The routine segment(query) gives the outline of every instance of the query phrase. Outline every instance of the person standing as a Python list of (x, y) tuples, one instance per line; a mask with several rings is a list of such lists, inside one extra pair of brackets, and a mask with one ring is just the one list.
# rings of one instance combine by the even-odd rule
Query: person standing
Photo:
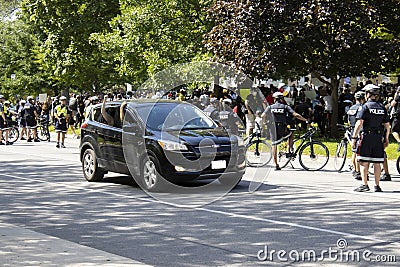
[(3, 103), (5, 99), (3, 95), (0, 95), (0, 145), (5, 145), (2, 140), (3, 132), (4, 131), (6, 131), (6, 127), (5, 122), (6, 124), (6, 120), (4, 112), (4, 107)]
[(245, 115), (246, 121), (246, 132), (247, 136), (249, 136), (253, 133), (255, 126), (255, 115), (257, 111), (258, 110), (263, 111), (261, 110), (265, 110), (266, 107), (261, 96), (256, 88), (251, 88), (250, 93), (246, 98), (245, 102), (245, 106), (247, 110), (247, 114)]
[(400, 85), (397, 89), (396, 94), (394, 99), (391, 103), (391, 105), (394, 109), (392, 127), (391, 126), (393, 138), (394, 137), (395, 138), (398, 144), (397, 152), (398, 151), (400, 151)]
[[(356, 103), (352, 106), (350, 108), (347, 113), (348, 117), (348, 122), (352, 129), (352, 134), (353, 134), (357, 119), (357, 115), (360, 107), (365, 103), (365, 93), (362, 91), (360, 91), (355, 94)], [(352, 161), (354, 168), (354, 170), (353, 175), (356, 180), (362, 180), (359, 165), (357, 161), (357, 146), (356, 148), (352, 148)], [(362, 130), (360, 130), (361, 134)]]
[(25, 117), (25, 113), (24, 109), (26, 102), (25, 100), (21, 100), (20, 103), (19, 109), (17, 111), (18, 113), (19, 127), (21, 130), (20, 140), (25, 140), (27, 139), (23, 137), (26, 135), (27, 135), (27, 126)]
[[(35, 142), (40, 142), (37, 138), (37, 125), (38, 113), (37, 108), (35, 105), (35, 101), (32, 95), (27, 97), (27, 102), (24, 107), (24, 114), (27, 126), (28, 132), (27, 134), (28, 138), (27, 142), (32, 142), (32, 140)], [(31, 134), (33, 135), (33, 140), (31, 135)]]
[[(55, 127), (57, 134), (57, 143), (56, 147), (59, 148), (65, 148), (64, 142), (67, 131), (68, 108), (66, 104), (67, 104), (67, 99), (65, 96), (61, 96), (60, 99), (61, 104), (57, 105), (55, 108), (54, 114), (55, 118)], [(61, 140), (61, 144), (60, 146), (60, 142)]]
[(381, 172), (380, 164), (384, 162), (385, 153), (384, 149), (388, 146), (390, 129), (389, 118), (387, 111), (383, 105), (377, 101), (379, 93), (379, 87), (371, 84), (369, 84), (364, 87), (368, 101), (364, 105), (360, 107), (356, 117), (357, 121), (355, 127), (352, 138), (353, 139), (352, 146), (354, 150), (357, 146), (358, 136), (363, 128), (363, 130), (357, 152), (357, 158), (360, 164), (361, 176), (364, 184), (353, 190), (357, 192), (365, 192), (370, 190), (368, 184), (368, 170), (371, 162), (374, 164), (375, 185), (375, 192), (383, 192), (379, 184)]
[[(272, 138), (272, 150), (275, 166), (275, 170), (281, 170), (277, 160), (277, 145), (282, 142), (283, 138), (289, 134), (287, 126), (287, 118), (288, 114), (292, 115), (296, 119), (306, 122), (308, 124), (307, 120), (299, 114), (294, 111), (291, 107), (285, 104), (284, 105), (283, 94), (279, 92), (274, 92), (273, 96), (275, 100), (275, 103), (267, 107), (263, 113), (261, 118), (265, 118), (269, 121), (270, 127), (270, 135)], [(292, 135), (289, 140), (289, 148), (293, 147), (292, 146)], [(291, 150), (287, 152), (292, 152)]]

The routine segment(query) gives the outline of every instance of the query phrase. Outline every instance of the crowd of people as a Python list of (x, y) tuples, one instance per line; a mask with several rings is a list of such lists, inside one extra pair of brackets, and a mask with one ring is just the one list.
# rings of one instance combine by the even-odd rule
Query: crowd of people
[[(206, 114), (226, 128), (230, 133), (251, 135), (259, 127), (263, 128), (267, 123), (272, 121), (274, 132), (266, 131), (266, 136), (276, 142), (286, 135), (288, 128), (306, 129), (310, 122), (316, 123), (322, 136), (329, 134), (333, 105), (333, 100), (330, 90), (325, 87), (316, 87), (307, 78), (304, 85), (299, 88), (295, 86), (284, 86), (276, 87), (272, 85), (268, 87), (263, 85), (251, 88), (246, 95), (238, 89), (232, 90), (220, 88), (220, 90), (199, 89), (189, 90), (183, 88), (169, 92), (144, 90), (124, 93), (118, 92), (96, 95), (82, 94), (84, 95), (70, 94), (69, 96), (53, 97), (42, 103), (37, 98), (30, 96), (12, 103), (0, 95), (0, 134), (2, 138), (0, 145), (13, 145), (9, 140), (9, 129), (14, 125), (18, 125), (20, 132), (20, 139), (29, 142), (39, 142), (36, 129), (38, 119), (42, 118), (54, 124), (57, 135), (57, 148), (64, 148), (65, 135), (69, 129), (75, 138), (79, 138), (75, 131), (82, 123), (92, 107), (97, 104), (110, 100), (119, 101), (136, 98), (171, 99), (189, 102), (203, 110)], [(372, 81), (368, 81), (364, 84), (360, 82), (355, 90), (346, 85), (339, 90), (338, 103), (338, 124), (349, 123), (361, 139), (362, 127), (357, 129), (358, 115), (369, 100), (366, 96), (365, 88), (374, 87), (374, 93), (369, 92), (371, 96), (372, 102), (379, 103), (380, 112), (386, 113), (385, 123), (391, 123), (391, 130), (400, 150), (400, 88), (393, 84), (374, 85)], [(354, 168), (354, 175), (356, 179), (364, 179), (363, 171), (353, 155)], [(280, 169), (276, 156), (276, 150), (275, 145), (273, 151), (276, 170)], [(383, 135), (383, 128), (378, 131), (371, 130)], [(390, 179), (390, 175), (386, 173), (384, 179)], [(386, 157), (380, 155), (379, 160)], [(241, 93), (247, 97), (242, 98)], [(385, 134), (389, 134), (387, 128)], [(366, 134), (365, 128), (363, 134)]]

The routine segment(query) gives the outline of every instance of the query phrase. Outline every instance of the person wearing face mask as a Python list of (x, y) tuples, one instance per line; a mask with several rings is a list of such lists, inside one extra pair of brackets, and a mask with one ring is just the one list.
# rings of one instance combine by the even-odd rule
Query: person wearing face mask
[(246, 121), (246, 132), (247, 136), (251, 135), (253, 133), (255, 126), (255, 115), (257, 111), (258, 110), (263, 111), (261, 110), (265, 110), (266, 107), (261, 96), (261, 92), (255, 88), (251, 88), (250, 93), (250, 94), (246, 97), (245, 104), (247, 110), (247, 114), (245, 115)]
[[(57, 134), (57, 143), (56, 147), (59, 148), (65, 148), (64, 142), (65, 138), (65, 134), (67, 133), (67, 124), (68, 114), (67, 99), (64, 95), (60, 97), (61, 104), (57, 105), (55, 108), (54, 114), (55, 118), (55, 127)], [(60, 146), (60, 142), (61, 140), (61, 144)]]

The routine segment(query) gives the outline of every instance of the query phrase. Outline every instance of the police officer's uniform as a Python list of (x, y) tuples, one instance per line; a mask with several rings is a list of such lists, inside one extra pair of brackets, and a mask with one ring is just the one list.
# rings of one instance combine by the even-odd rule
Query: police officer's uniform
[(8, 130), (11, 126), (12, 128), (12, 115), (10, 109), (10, 107), (8, 107), (5, 105), (4, 104), (3, 111), (3, 112), (5, 116), (5, 124), (4, 122), (5, 128), (2, 129), (4, 130)]
[(35, 105), (34, 105), (28, 101), (25, 105), (24, 108), (24, 114), (26, 122), (28, 128), (36, 128), (37, 124), (36, 120), (35, 111), (37, 114), (37, 109)]
[(219, 112), (219, 121), (224, 128), (228, 130), (228, 133), (237, 135), (238, 133), (238, 127), (236, 123), (240, 121), (240, 120), (236, 113), (235, 113), (231, 110), (223, 110)]
[(387, 111), (384, 106), (380, 103), (375, 101), (369, 100), (363, 106), (359, 107), (356, 117), (357, 120), (363, 120), (363, 134), (362, 132), (360, 143), (357, 154), (357, 159), (361, 162), (384, 163), (384, 128), (383, 124), (389, 122), (389, 117)]
[(270, 122), (270, 134), (273, 142), (275, 142), (279, 141), (288, 134), (287, 121), (287, 115), (289, 114), (293, 114), (294, 110), (289, 106), (279, 102), (277, 102), (273, 104), (269, 106), (268, 106), (264, 112)]
[(59, 119), (57, 120), (56, 121), (55, 126), (56, 132), (60, 132), (65, 133), (67, 132), (67, 123), (68, 107), (65, 105), (59, 105), (55, 107), (55, 113)]

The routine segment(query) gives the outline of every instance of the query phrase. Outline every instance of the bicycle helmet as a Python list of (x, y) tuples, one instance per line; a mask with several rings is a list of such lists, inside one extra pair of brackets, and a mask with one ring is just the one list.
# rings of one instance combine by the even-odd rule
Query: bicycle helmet
[(61, 96), (60, 99), (60, 101), (66, 100), (68, 99), (64, 96)]
[(0, 95), (0, 99), (4, 99), (4, 96), (2, 95)]

